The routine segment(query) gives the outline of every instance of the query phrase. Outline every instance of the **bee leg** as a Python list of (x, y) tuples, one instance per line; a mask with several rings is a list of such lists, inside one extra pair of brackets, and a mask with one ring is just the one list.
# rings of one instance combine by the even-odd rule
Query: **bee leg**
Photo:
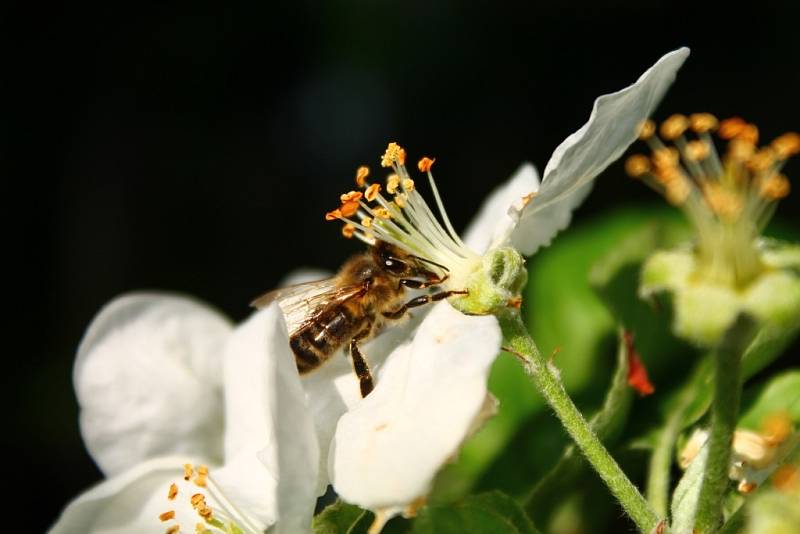
[(402, 317), (408, 309), (424, 305), (431, 302), (435, 302), (449, 297), (453, 295), (463, 295), (469, 293), (465, 290), (452, 290), (450, 291), (439, 292), (431, 295), (423, 295), (412, 299), (406, 303), (397, 310), (381, 313), (386, 317), (390, 319), (398, 319)]
[(358, 341), (369, 335), (370, 330), (366, 329), (353, 338), (350, 342), (349, 348), (352, 360), (354, 370), (359, 380), (361, 394), (362, 398), (366, 397), (374, 388), (373, 378), (367, 362), (358, 347)]
[(412, 289), (424, 289), (433, 286), (441, 284), (449, 278), (449, 273), (446, 273), (443, 277), (429, 278), (428, 280), (422, 281), (414, 279), (400, 279), (399, 285), (405, 287)]

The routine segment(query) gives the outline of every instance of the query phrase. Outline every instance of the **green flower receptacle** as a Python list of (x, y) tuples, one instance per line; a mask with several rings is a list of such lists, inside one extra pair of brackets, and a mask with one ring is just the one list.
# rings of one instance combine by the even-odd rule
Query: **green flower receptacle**
[(757, 321), (760, 330), (770, 337), (783, 337), (792, 333), (800, 327), (800, 246), (763, 240), (756, 245), (763, 267), (762, 272), (742, 288), (719, 283), (704, 278), (692, 246), (685, 246), (667, 251), (659, 251), (647, 259), (642, 270), (639, 291), (640, 297), (649, 298), (665, 292), (671, 297), (673, 317), (673, 330), (675, 335), (701, 347), (713, 347), (719, 343), (726, 330), (740, 313), (748, 314)]

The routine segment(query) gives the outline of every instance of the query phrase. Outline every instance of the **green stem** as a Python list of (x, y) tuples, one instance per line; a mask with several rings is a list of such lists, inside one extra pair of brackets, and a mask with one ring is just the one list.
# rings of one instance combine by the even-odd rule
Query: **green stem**
[(697, 398), (704, 381), (710, 374), (708, 363), (704, 360), (697, 365), (688, 382), (679, 394), (675, 406), (671, 409), (665, 425), (659, 435), (649, 463), (646, 493), (648, 501), (659, 516), (665, 517), (668, 511), (669, 501), (670, 477), (674, 448), (678, 436), (686, 421), (687, 413)]
[(709, 453), (698, 503), (698, 510), (695, 525), (697, 531), (702, 534), (716, 531), (722, 523), (724, 494), (729, 485), (728, 476), (733, 436), (736, 426), (740, 403), (742, 379), (742, 357), (752, 338), (755, 328), (754, 322), (746, 316), (741, 315), (728, 331), (722, 343), (713, 353), (714, 375), (714, 396), (711, 408), (711, 425), (708, 445)]
[(567, 431), (624, 509), (642, 532), (650, 532), (657, 526), (659, 519), (638, 490), (630, 481), (594, 433), (563, 387), (557, 370), (549, 364), (539, 351), (517, 312), (510, 310), (498, 316), (507, 349), (524, 360), (526, 371), (539, 391), (554, 411)]

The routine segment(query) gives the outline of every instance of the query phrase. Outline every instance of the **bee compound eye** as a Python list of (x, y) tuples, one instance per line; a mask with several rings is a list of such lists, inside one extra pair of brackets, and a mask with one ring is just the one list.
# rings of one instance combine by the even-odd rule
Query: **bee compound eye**
[(405, 271), (405, 267), (404, 263), (395, 259), (391, 258), (384, 258), (384, 267), (390, 272), (397, 274), (401, 273)]

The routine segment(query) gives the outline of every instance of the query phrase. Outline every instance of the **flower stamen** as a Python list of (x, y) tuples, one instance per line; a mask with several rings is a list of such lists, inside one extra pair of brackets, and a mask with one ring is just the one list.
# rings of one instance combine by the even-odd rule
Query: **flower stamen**
[[(658, 129), (653, 121), (647, 121), (640, 127), (640, 136), (651, 148), (652, 156), (632, 155), (625, 164), (627, 174), (640, 180), (666, 197), (669, 202), (680, 207), (698, 230), (698, 249), (702, 265), (714, 281), (724, 284), (746, 285), (761, 269), (760, 259), (753, 249), (753, 242), (772, 214), (775, 202), (789, 194), (791, 184), (779, 172), (786, 158), (800, 152), (800, 135), (792, 132), (779, 136), (769, 145), (758, 149), (759, 128), (738, 117), (718, 121), (712, 114), (696, 113), (688, 116), (676, 114), (665, 120)], [(727, 152), (720, 158), (710, 133), (714, 131), (727, 145)], [(697, 138), (687, 139), (686, 134), (693, 134)], [(666, 145), (661, 138), (675, 145)]]
[(383, 191), (379, 183), (367, 184), (365, 167), (360, 167), (356, 174), (358, 185), (366, 188), (363, 192), (351, 191), (340, 196), (340, 207), (326, 214), (326, 220), (341, 220), (345, 225), (342, 233), (347, 237), (355, 237), (371, 245), (380, 240), (390, 243), (417, 257), (426, 259), (443, 266), (450, 272), (450, 281), (455, 285), (465, 277), (456, 276), (458, 271), (465, 273), (473, 269), (480, 260), (479, 256), (467, 248), (458, 236), (448, 218), (431, 173), (434, 158), (424, 157), (418, 161), (417, 168), (427, 174), (439, 211), (441, 222), (433, 213), (417, 189), (417, 185), (405, 166), (406, 152), (398, 143), (389, 143), (381, 159), (381, 166), (390, 169)]
[[(210, 475), (208, 467), (204, 465), (195, 467), (190, 464), (184, 464), (183, 482), (188, 482), (201, 491), (185, 491), (186, 498), (192, 509), (203, 522), (196, 524), (195, 532), (205, 534), (228, 534), (232, 533), (251, 534), (257, 534), (263, 532), (253, 520), (224, 495), (223, 491)], [(167, 501), (174, 502), (179, 493), (178, 484), (171, 483), (167, 493)], [(176, 520), (176, 511), (171, 509), (159, 515), (159, 520), (163, 522)], [(175, 523), (167, 532), (180, 532), (180, 524)]]

